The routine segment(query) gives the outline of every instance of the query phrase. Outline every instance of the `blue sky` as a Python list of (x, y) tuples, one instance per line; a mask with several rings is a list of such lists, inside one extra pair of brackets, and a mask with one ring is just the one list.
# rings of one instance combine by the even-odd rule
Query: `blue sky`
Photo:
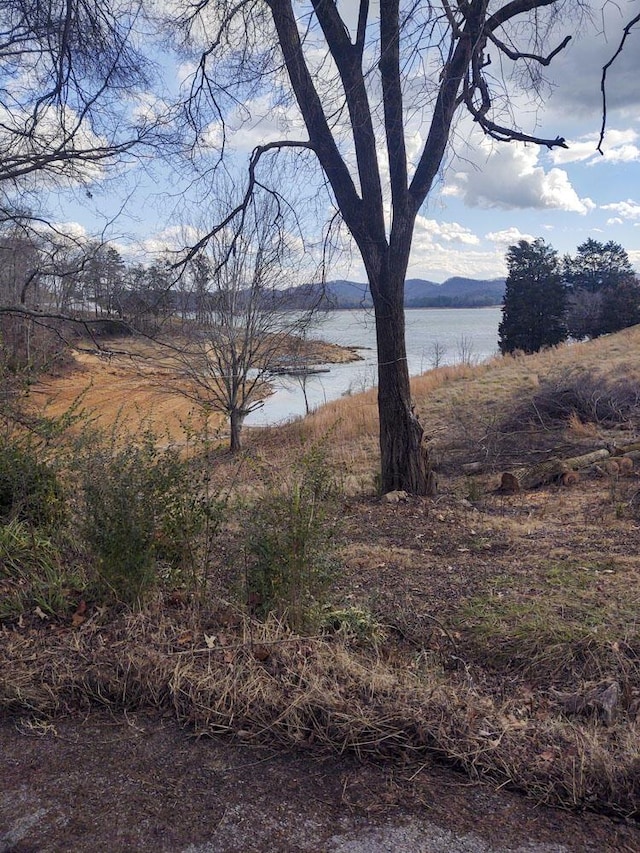
[[(440, 180), (418, 217), (408, 276), (442, 281), (450, 275), (493, 277), (505, 274), (504, 257), (508, 245), (520, 239), (542, 237), (564, 255), (589, 237), (622, 243), (640, 272), (640, 25), (630, 37), (623, 53), (610, 71), (608, 85), (608, 122), (603, 157), (595, 150), (601, 119), (600, 70), (617, 46), (623, 24), (640, 10), (640, 1), (616, 3), (594, 3), (594, 19), (548, 69), (550, 83), (539, 106), (523, 92), (512, 102), (518, 122), (526, 129), (549, 137), (565, 136), (570, 148), (549, 150), (520, 144), (490, 142), (478, 134), (464, 118), (458, 123)], [(174, 247), (213, 215), (207, 208), (207, 192), (203, 190), (189, 215), (181, 203), (188, 195), (181, 176), (164, 166), (151, 170), (131, 169), (117, 180), (103, 180), (87, 187), (92, 198), (83, 190), (57, 196), (55, 216), (78, 231), (99, 232), (113, 219), (106, 232), (126, 255)], [(271, 109), (263, 121), (246, 122), (226, 116), (238, 132), (232, 143), (239, 177), (253, 145), (272, 138), (286, 123), (299, 138), (300, 120), (294, 107)], [(335, 255), (327, 276), (364, 280), (364, 273), (356, 253), (346, 251)], [(188, 79), (189, 64), (178, 65), (167, 55), (162, 62), (171, 79)], [(417, 150), (425, 128), (413, 122), (407, 133), (408, 148)], [(255, 116), (265, 112), (264, 95), (249, 106)], [(560, 26), (555, 43), (574, 28), (568, 20)], [(322, 218), (322, 209), (317, 222), (307, 218), (306, 227), (313, 233)], [(126, 197), (128, 204), (116, 218)]]

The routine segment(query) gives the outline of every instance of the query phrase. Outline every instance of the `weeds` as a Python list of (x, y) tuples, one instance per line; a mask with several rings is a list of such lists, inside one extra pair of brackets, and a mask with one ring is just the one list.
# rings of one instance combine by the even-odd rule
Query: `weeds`
[(38, 611), (42, 619), (46, 616), (60, 616), (66, 614), (77, 601), (77, 594), (85, 584), (78, 574), (68, 568), (59, 547), (45, 533), (15, 519), (0, 527), (0, 620), (16, 620), (28, 611)]
[[(608, 563), (596, 565), (551, 564), (544, 573), (544, 580), (537, 578), (537, 588), (530, 589), (526, 577), (505, 575), (494, 579), (486, 593), (472, 598), (462, 609), (454, 621), (457, 628), (465, 631), (470, 657), (480, 654), (484, 665), (496, 670), (522, 673), (533, 682), (547, 684), (598, 680), (604, 677), (617, 677), (621, 684), (635, 684), (640, 676), (637, 664), (640, 642), (634, 602), (625, 602), (623, 596), (624, 576)], [(602, 596), (605, 583), (610, 588), (608, 596)]]

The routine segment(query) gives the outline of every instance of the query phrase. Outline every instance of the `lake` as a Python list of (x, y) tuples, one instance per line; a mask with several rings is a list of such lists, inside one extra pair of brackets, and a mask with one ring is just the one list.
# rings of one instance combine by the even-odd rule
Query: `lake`
[[(466, 309), (409, 309), (405, 311), (407, 357), (411, 375), (416, 375), (440, 365), (471, 361), (476, 364), (497, 354), (498, 326), (503, 313), (500, 306), (486, 308)], [(307, 396), (312, 409), (347, 393), (357, 393), (376, 384), (376, 352), (374, 319), (372, 310), (338, 310), (324, 313), (318, 325), (308, 335), (343, 346), (356, 347), (363, 360), (346, 364), (326, 365), (330, 372), (310, 376), (305, 379)], [(277, 377), (274, 382), (276, 393), (266, 400), (265, 406), (245, 419), (248, 426), (261, 426), (279, 423), (305, 414), (305, 403), (300, 379), (289, 377)]]

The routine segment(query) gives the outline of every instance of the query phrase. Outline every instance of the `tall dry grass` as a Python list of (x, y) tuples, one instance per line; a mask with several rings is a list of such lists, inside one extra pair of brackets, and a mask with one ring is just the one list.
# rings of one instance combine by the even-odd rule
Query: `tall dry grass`
[[(432, 442), (437, 457), (447, 454), (447, 445), (461, 439), (461, 432), (481, 431), (512, 410), (515, 399), (533, 389), (550, 376), (577, 368), (603, 375), (621, 375), (640, 378), (640, 326), (592, 341), (562, 345), (531, 355), (517, 354), (496, 357), (478, 365), (461, 364), (441, 367), (412, 378), (411, 385), (415, 408), (425, 429), (426, 440)], [(378, 418), (376, 389), (371, 389), (366, 392), (348, 395), (324, 405), (307, 417), (285, 425), (252, 431), (248, 445), (253, 452), (264, 452), (276, 465), (286, 465), (292, 444), (315, 442), (328, 439), (329, 458), (346, 473), (348, 485), (357, 490), (357, 484), (372, 489), (378, 465)]]

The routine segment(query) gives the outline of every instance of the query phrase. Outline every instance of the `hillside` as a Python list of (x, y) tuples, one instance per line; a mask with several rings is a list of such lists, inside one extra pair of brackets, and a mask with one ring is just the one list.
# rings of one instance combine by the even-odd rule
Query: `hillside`
[[(451, 277), (441, 284), (421, 279), (407, 279), (405, 283), (405, 304), (406, 308), (431, 307), (483, 307), (502, 304), (505, 283), (505, 279), (482, 280), (460, 277)], [(323, 306), (339, 309), (367, 308), (372, 306), (371, 296), (367, 284), (345, 280), (334, 280), (322, 285), (305, 286), (291, 291), (301, 299), (312, 299), (322, 292)]]

